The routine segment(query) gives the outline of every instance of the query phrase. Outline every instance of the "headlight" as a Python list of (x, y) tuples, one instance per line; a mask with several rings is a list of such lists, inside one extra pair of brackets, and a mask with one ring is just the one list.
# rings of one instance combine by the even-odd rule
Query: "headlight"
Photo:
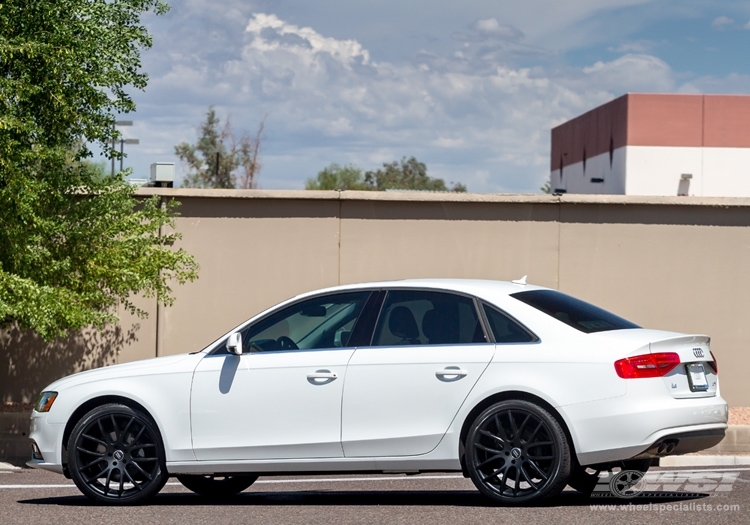
[(59, 393), (51, 391), (47, 391), (41, 393), (37, 402), (35, 406), (34, 410), (38, 412), (48, 412), (51, 408), (58, 394)]

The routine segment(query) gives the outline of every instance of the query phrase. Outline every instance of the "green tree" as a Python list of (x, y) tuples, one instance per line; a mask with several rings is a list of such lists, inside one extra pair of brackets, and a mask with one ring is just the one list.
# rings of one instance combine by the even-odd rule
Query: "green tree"
[(453, 183), (449, 189), (443, 179), (428, 177), (426, 165), (418, 161), (413, 156), (407, 160), (405, 156), (400, 162), (383, 163), (383, 168), (363, 174), (361, 169), (352, 165), (342, 166), (334, 163), (325, 168), (318, 173), (316, 178), (311, 178), (306, 181), (305, 189), (312, 190), (354, 190), (375, 191), (398, 190), (467, 192), (466, 185), (459, 183)]
[(175, 154), (186, 164), (190, 171), (184, 179), (182, 185), (186, 187), (207, 188), (232, 188), (251, 189), (257, 186), (256, 177), (260, 169), (259, 157), (261, 138), (264, 127), (264, 120), (260, 123), (254, 137), (244, 133), (238, 136), (233, 131), (230, 117), (222, 124), (212, 105), (207, 112), (206, 119), (200, 126), (198, 141), (193, 145), (183, 142), (175, 147)]
[(119, 137), (114, 125), (117, 114), (133, 111), (136, 107), (127, 90), (145, 88), (148, 76), (140, 70), (140, 51), (151, 46), (151, 38), (140, 19), (146, 12), (165, 13), (168, 7), (158, 0), (59, 0), (53, 1), (3, 0), (0, 6), (0, 224), (0, 327), (15, 324), (23, 329), (31, 329), (47, 340), (87, 325), (99, 327), (116, 320), (113, 307), (120, 302), (133, 313), (145, 315), (128, 300), (134, 293), (156, 298), (164, 304), (172, 304), (171, 279), (180, 283), (197, 278), (197, 262), (183, 250), (171, 247), (180, 235), (169, 233), (175, 214), (175, 203), (154, 198), (140, 202), (123, 177), (94, 176), (96, 170), (86, 158), (92, 156), (86, 144), (98, 143), (109, 157), (120, 157), (110, 144)]
[(361, 169), (351, 165), (343, 166), (333, 163), (327, 167), (320, 171), (315, 179), (310, 178), (306, 182), (305, 189), (310, 190), (372, 190), (373, 188), (365, 183), (363, 174)]
[(428, 177), (426, 164), (417, 161), (415, 157), (404, 158), (399, 162), (384, 163), (382, 168), (374, 171), (365, 172), (365, 184), (373, 189), (381, 191), (392, 189), (399, 190), (444, 191), (459, 192), (467, 192), (466, 186), (460, 183), (453, 184), (449, 189), (443, 179)]

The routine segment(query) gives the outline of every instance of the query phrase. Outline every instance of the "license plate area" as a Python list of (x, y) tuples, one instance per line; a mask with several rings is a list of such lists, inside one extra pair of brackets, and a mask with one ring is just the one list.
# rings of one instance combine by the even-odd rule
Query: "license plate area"
[(709, 387), (703, 363), (692, 363), (686, 365), (686, 369), (689, 386), (691, 391), (696, 392), (702, 392), (707, 391)]

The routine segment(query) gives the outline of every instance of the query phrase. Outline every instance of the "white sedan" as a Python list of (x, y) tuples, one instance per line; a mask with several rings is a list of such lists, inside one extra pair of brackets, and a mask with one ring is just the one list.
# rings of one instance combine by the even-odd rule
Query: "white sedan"
[(717, 444), (724, 435), (729, 410), (719, 391), (716, 361), (709, 349), (709, 337), (645, 329), (592, 305), (559, 292), (525, 283), (470, 280), (404, 280), (337, 287), (304, 294), (263, 312), (197, 352), (108, 367), (72, 375), (52, 383), (41, 394), (31, 418), (32, 460), (27, 464), (70, 476), (85, 496), (109, 504), (138, 504), (157, 494), (171, 475), (191, 490), (210, 497), (241, 493), (261, 475), (337, 472), (392, 472), (463, 471), (488, 498), (501, 504), (524, 504), (554, 496), (568, 484), (580, 491), (593, 491), (599, 472), (619, 468), (646, 471), (653, 458), (698, 451)]

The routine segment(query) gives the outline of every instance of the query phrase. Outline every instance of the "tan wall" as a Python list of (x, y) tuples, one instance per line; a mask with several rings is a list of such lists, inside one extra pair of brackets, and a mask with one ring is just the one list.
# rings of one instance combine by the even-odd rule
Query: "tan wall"
[[(745, 350), (750, 341), (750, 199), (656, 198), (617, 196), (516, 196), (364, 192), (242, 191), (143, 189), (140, 193), (172, 196), (183, 202), (176, 227), (184, 235), (180, 246), (194, 254), (202, 266), (199, 281), (175, 288), (177, 300), (172, 308), (154, 308), (148, 320), (126, 319), (118, 336), (86, 353), (93, 339), (82, 334), (43, 352), (41, 361), (28, 341), (21, 346), (0, 337), (0, 394), (5, 400), (24, 401), (56, 375), (116, 358), (119, 362), (197, 350), (258, 311), (298, 293), (332, 285), (382, 279), (420, 277), (457, 277), (513, 279), (528, 273), (530, 282), (560, 289), (608, 308), (646, 327), (710, 334), (719, 363), (723, 394), (732, 406), (750, 406)], [(27, 356), (21, 367), (16, 364), (19, 354)]]

